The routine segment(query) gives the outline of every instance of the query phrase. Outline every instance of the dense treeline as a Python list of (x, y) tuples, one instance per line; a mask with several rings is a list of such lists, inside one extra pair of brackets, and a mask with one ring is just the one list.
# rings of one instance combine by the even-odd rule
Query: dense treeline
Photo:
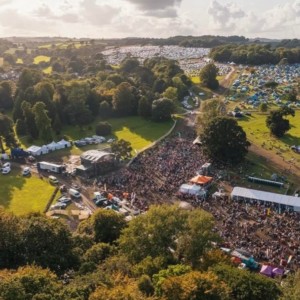
[(295, 48), (291, 49), (285, 48), (273, 48), (269, 45), (261, 45), (253, 44), (251, 45), (225, 45), (214, 48), (210, 53), (210, 57), (216, 61), (221, 62), (233, 62), (239, 64), (259, 65), (266, 64), (277, 64), (286, 59), (288, 63), (300, 63), (300, 48)]
[(46, 142), (51, 141), (53, 134), (60, 134), (64, 125), (76, 125), (80, 127), (88, 125), (96, 118), (121, 117), (138, 115), (145, 118), (151, 118), (155, 121), (164, 121), (170, 119), (175, 106), (175, 102), (187, 95), (191, 82), (180, 68), (177, 62), (163, 58), (157, 58), (147, 59), (142, 66), (136, 59), (126, 58), (117, 69), (113, 69), (105, 63), (101, 54), (97, 53), (91, 57), (83, 50), (68, 59), (64, 56), (52, 59), (51, 63), (56, 72), (49, 76), (45, 76), (36, 68), (25, 68), (21, 73), (17, 83), (4, 81), (0, 83), (0, 110), (13, 110), (12, 116), (18, 135), (27, 135), (32, 139), (39, 138)]
[[(38, 214), (34, 214), (17, 217), (0, 209), (0, 298), (4, 300), (52, 300), (56, 299), (67, 300), (71, 299), (82, 300), (106, 299), (113, 300), (124, 299), (175, 300), (206, 299), (222, 300), (237, 299), (279, 299), (282, 292), (279, 284), (275, 281), (259, 275), (233, 267), (228, 256), (211, 245), (220, 239), (213, 231), (214, 221), (210, 214), (200, 209), (189, 211), (183, 210), (176, 206), (152, 206), (147, 213), (139, 216), (129, 222), (125, 221), (124, 216), (113, 211), (100, 209), (89, 219), (82, 222), (76, 231), (71, 233), (61, 220), (48, 219)], [(291, 295), (297, 294), (299, 283), (291, 278), (283, 292), (292, 300)]]
[(285, 39), (281, 41), (275, 46), (279, 47), (290, 48), (295, 48), (300, 47), (300, 40), (298, 39)]

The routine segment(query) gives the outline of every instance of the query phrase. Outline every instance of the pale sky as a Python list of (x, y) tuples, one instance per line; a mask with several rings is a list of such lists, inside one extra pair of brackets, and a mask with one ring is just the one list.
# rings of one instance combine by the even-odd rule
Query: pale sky
[(300, 38), (300, 0), (234, 0), (230, 1), (220, 0), (47, 0), (0, 0), (0, 36), (53, 36), (98, 38), (137, 37), (167, 37), (177, 35), (203, 35), (207, 34), (220, 35), (243, 35), (247, 37), (292, 38)]

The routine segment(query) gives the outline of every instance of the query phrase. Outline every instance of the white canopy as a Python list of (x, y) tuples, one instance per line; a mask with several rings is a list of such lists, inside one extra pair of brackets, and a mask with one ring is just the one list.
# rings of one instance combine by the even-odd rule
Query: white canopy
[(41, 148), (41, 154), (45, 154), (49, 153), (49, 149), (48, 148), (46, 145), (43, 145)]
[(41, 147), (33, 145), (27, 149), (27, 153), (28, 151), (31, 155), (38, 156), (42, 154)]
[(250, 189), (239, 187), (235, 187), (232, 192), (231, 194), (231, 198), (235, 200), (240, 200), (249, 199), (262, 201), (280, 204), (288, 206), (294, 207), (294, 210), (300, 211), (300, 197), (291, 196), (274, 193)]
[(204, 192), (201, 187), (197, 185), (183, 184), (182, 186), (181, 184), (179, 191), (184, 194), (197, 195), (201, 195), (205, 194), (205, 190)]
[(51, 151), (57, 150), (58, 149), (57, 144), (57, 142), (56, 144), (53, 140), (53, 142), (47, 145), (48, 149)]
[(56, 144), (59, 144), (63, 146), (63, 148), (71, 147), (71, 143), (63, 139)]

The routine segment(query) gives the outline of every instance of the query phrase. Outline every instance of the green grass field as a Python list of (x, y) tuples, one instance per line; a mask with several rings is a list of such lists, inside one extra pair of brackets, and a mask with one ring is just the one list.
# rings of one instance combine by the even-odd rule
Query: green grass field
[(13, 167), (13, 171), (9, 175), (4, 175), (0, 174), (0, 206), (1, 206), (17, 215), (25, 214), (31, 212), (42, 212), (45, 208), (49, 199), (55, 188), (47, 182), (47, 180), (42, 180), (35, 176), (33, 176), (26, 178), (21, 175), (21, 170)]
[[(123, 139), (130, 142), (133, 149), (138, 151), (146, 147), (169, 131), (173, 125), (173, 121), (161, 123), (157, 123), (146, 120), (139, 117), (127, 117), (123, 118), (116, 118), (105, 120), (112, 125), (112, 134), (109, 138)], [(62, 136), (66, 136), (70, 140), (77, 140), (85, 137), (89, 137), (95, 135), (95, 128), (100, 119), (96, 119), (92, 124), (83, 128), (80, 128), (76, 126), (66, 126), (61, 133), (59, 138), (54, 136), (54, 140), (58, 141)], [(46, 157), (52, 157), (58, 160), (66, 161), (70, 155), (80, 155), (81, 153), (90, 149), (101, 149), (109, 147), (109, 144), (100, 144), (98, 145), (87, 145), (87, 146), (78, 148), (74, 146), (70, 149), (65, 149), (48, 154)], [(27, 137), (20, 137), (19, 141), (21, 145), (25, 149), (32, 145), (44, 145), (42, 141), (38, 140), (28, 143)]]
[(38, 64), (42, 62), (48, 62), (50, 61), (50, 57), (48, 56), (39, 55), (38, 57), (37, 55), (34, 59), (34, 64)]
[(16, 62), (16, 64), (23, 64), (23, 59), (19, 58), (18, 58)]
[(281, 155), (284, 159), (289, 160), (293, 159), (300, 162), (300, 155), (295, 153), (290, 150), (290, 146), (295, 145), (300, 145), (300, 111), (296, 111), (295, 117), (290, 117), (291, 130), (286, 133), (284, 137), (280, 139), (278, 139), (270, 135), (269, 129), (266, 126), (266, 120), (267, 114), (252, 113), (252, 116), (242, 118), (239, 123), (245, 131), (250, 142), (269, 151), (274, 155)]

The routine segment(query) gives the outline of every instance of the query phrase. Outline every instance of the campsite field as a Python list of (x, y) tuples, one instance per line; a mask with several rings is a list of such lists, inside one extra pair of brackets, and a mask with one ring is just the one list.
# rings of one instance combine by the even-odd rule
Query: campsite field
[(49, 56), (39, 55), (40, 56), (36, 56), (34, 59), (34, 64), (38, 64), (42, 62), (48, 62), (50, 61), (50, 57)]
[(49, 184), (47, 180), (42, 180), (36, 176), (32, 175), (31, 177), (26, 178), (21, 175), (21, 170), (13, 166), (13, 170), (9, 175), (4, 175), (0, 174), (0, 206), (2, 206), (7, 210), (12, 212), (17, 215), (25, 214), (31, 212), (42, 212), (45, 208), (49, 199), (54, 191), (54, 187)]

